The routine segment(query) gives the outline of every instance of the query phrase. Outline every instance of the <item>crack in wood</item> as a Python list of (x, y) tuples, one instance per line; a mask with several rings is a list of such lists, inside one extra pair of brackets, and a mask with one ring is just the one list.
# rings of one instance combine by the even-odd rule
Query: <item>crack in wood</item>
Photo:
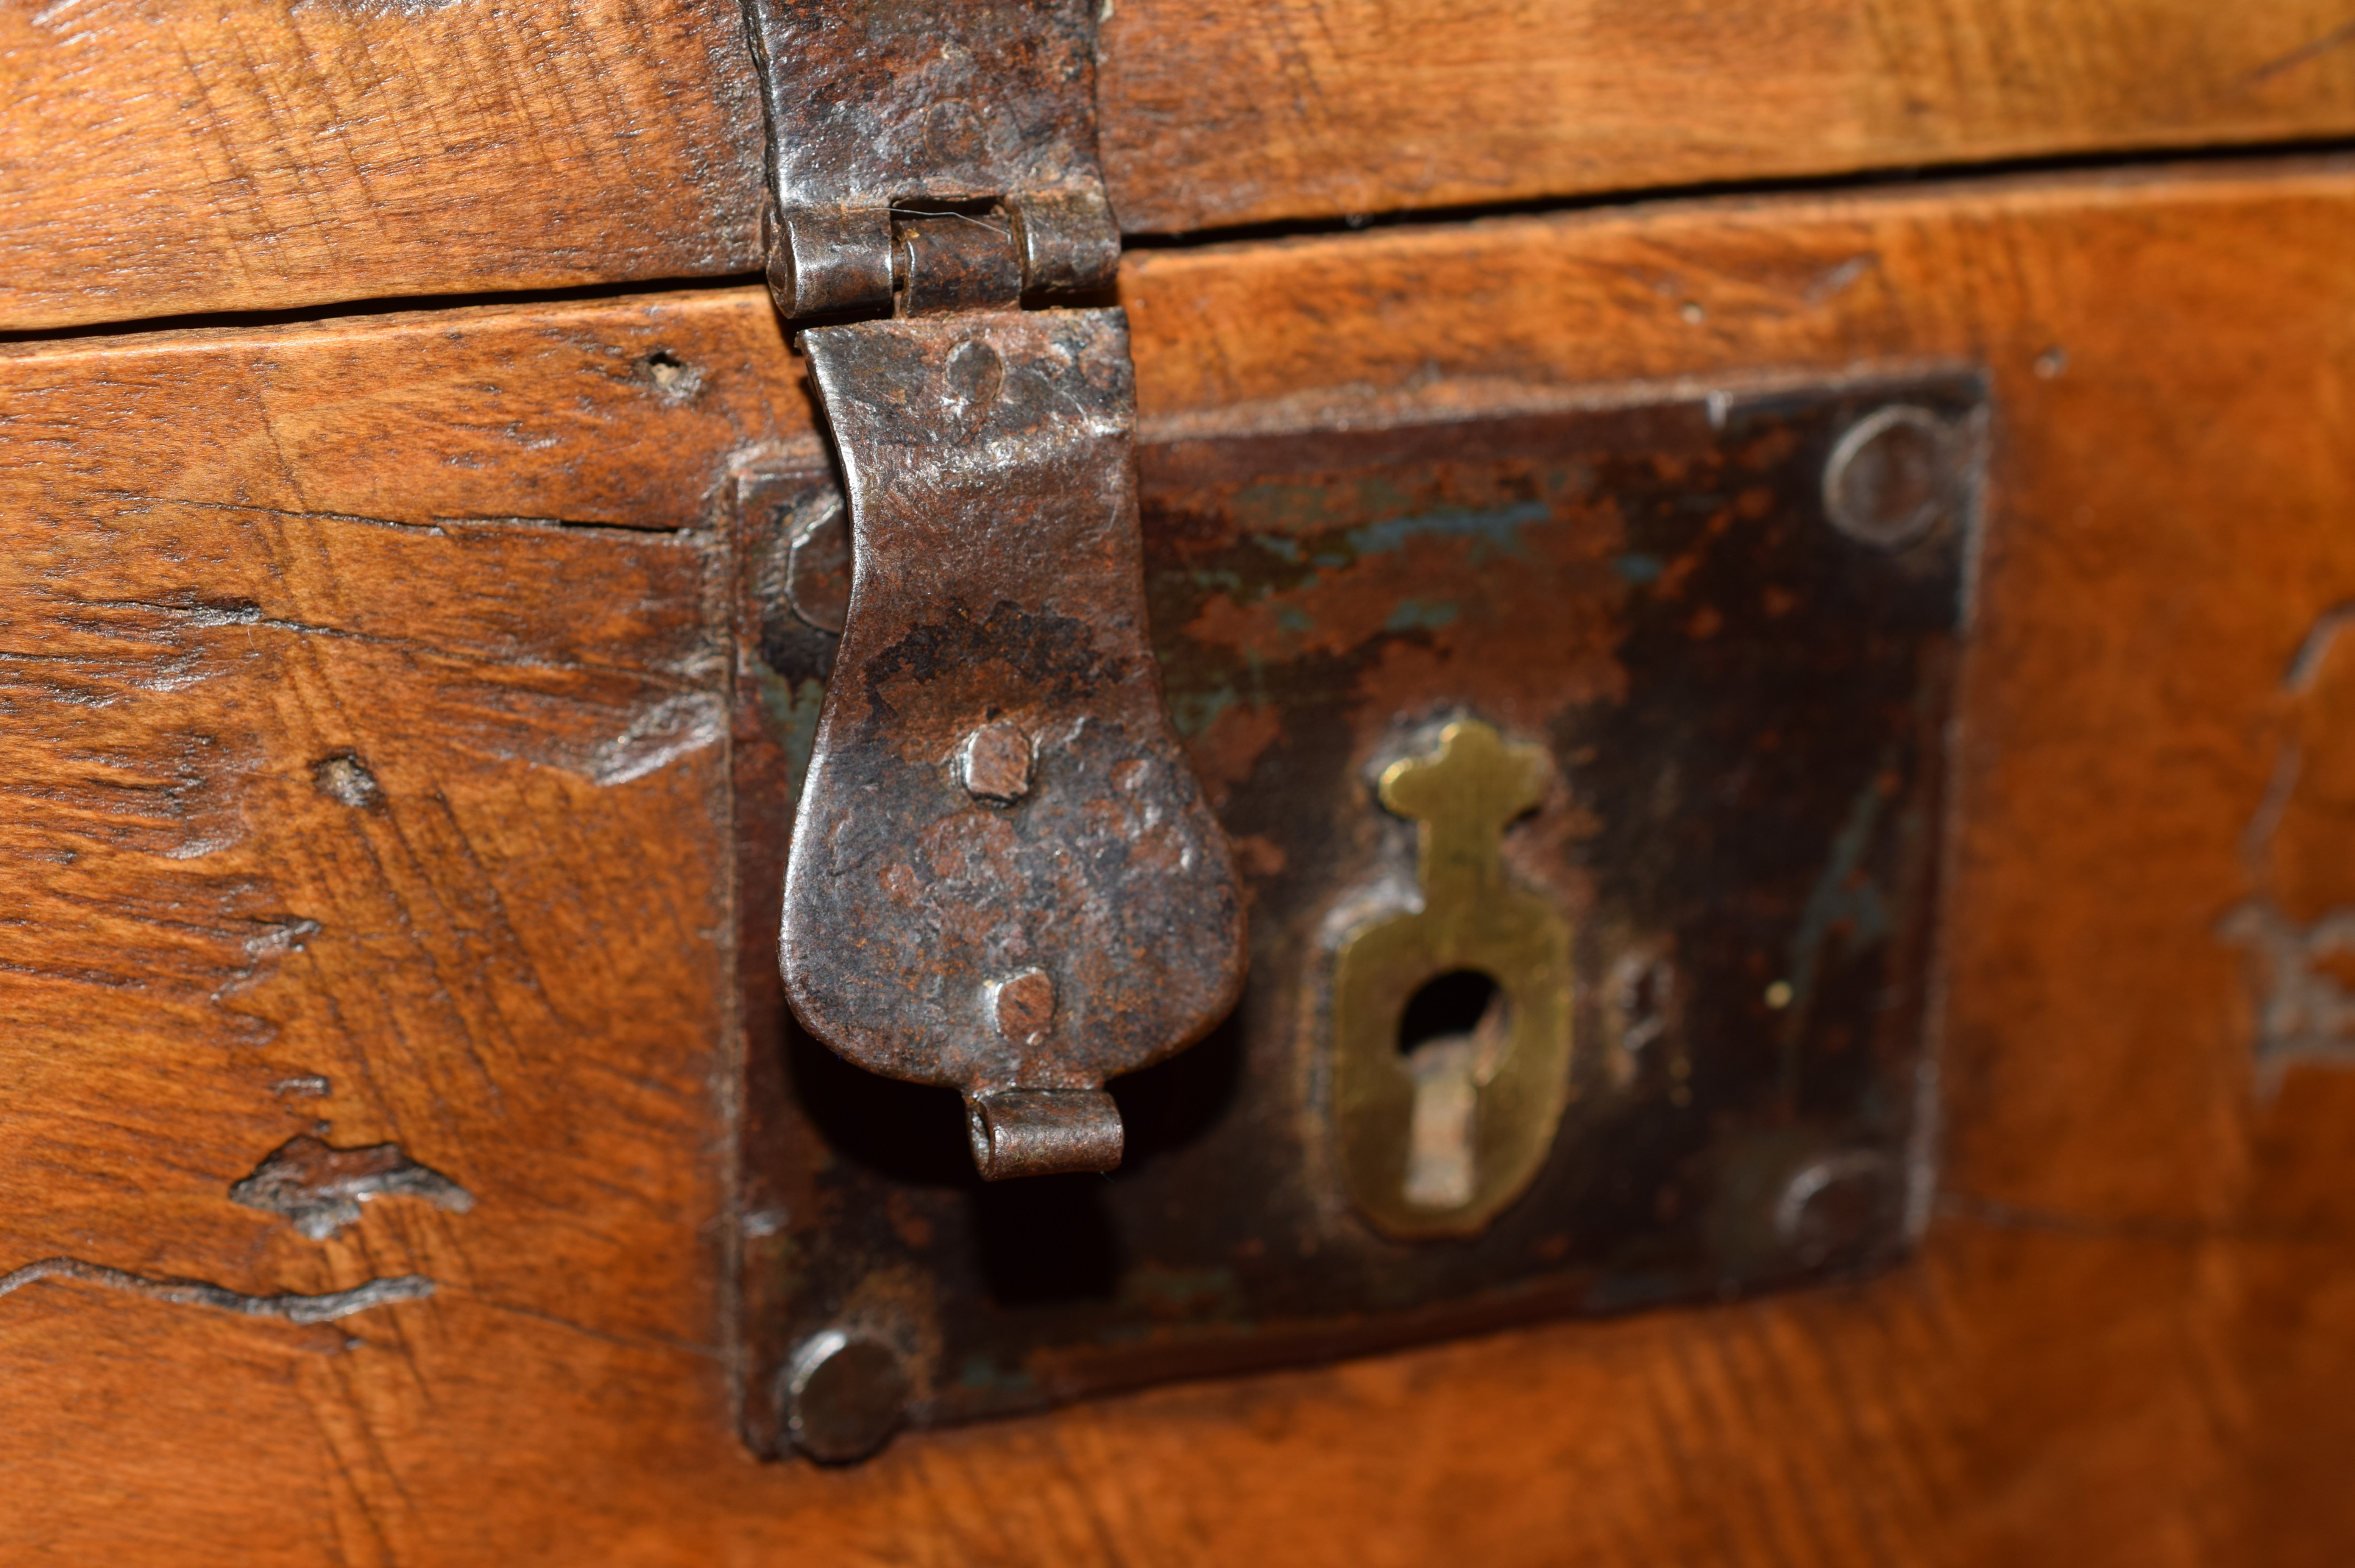
[(65, 1279), (141, 1296), (172, 1305), (205, 1307), (246, 1317), (273, 1318), (297, 1325), (316, 1325), (396, 1302), (422, 1299), (434, 1294), (437, 1285), (431, 1278), (416, 1275), (371, 1279), (349, 1289), (314, 1295), (289, 1293), (257, 1296), (238, 1292), (214, 1283), (175, 1276), (155, 1277), (137, 1275), (67, 1255), (37, 1260), (0, 1276), (0, 1297), (44, 1279)]

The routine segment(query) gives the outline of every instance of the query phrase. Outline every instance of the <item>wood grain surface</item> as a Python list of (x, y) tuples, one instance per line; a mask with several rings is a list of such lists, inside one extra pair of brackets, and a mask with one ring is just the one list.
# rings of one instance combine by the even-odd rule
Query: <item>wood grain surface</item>
[(2050, 5), (2028, 0), (1119, 0), (1105, 33), (1101, 134), (1124, 226), (1156, 232), (1301, 218), (2069, 153), (2348, 134), (2355, 126), (2355, 24), (2334, 0), (2104, 0)]
[[(1676, 206), (1133, 256), (1124, 283), (1151, 429), (1374, 420), (1392, 407), (1528, 407), (1619, 381), (1983, 365), (1997, 406), (1946, 959), (1944, 1196), (1920, 1259), (1878, 1280), (1743, 1304), (1537, 1328), (1340, 1366), (1162, 1390), (1002, 1425), (908, 1438), (858, 1469), (754, 1465), (735, 1442), (724, 1349), (730, 895), (714, 501), (731, 462), (810, 436), (794, 368), (754, 290), (22, 347), (0, 358), (0, 1266), (80, 1260), (0, 1296), (0, 1557), (13, 1563), (1971, 1564), (2335, 1564), (2355, 1541), (2355, 1198), (2345, 1179), (2355, 1093), (2323, 1008), (2284, 1021), (2276, 958), (2327, 1000), (2330, 916), (2354, 905), (2341, 607), (2354, 603), (2355, 165), (2330, 163)], [(387, 1193), (324, 1241), (227, 1191), (301, 1134), (348, 1149), (389, 1143), (470, 1195), (466, 1209)], [(383, 1299), (328, 1322), (288, 1298), (372, 1285)]]
[[(1910, 165), (2355, 134), (2355, 27), (2338, 0), (2087, 0), (2062, 5), (2004, 0), (1118, 0), (1103, 27), (1100, 133), (1115, 205), (1130, 230), (1156, 232)], [(0, 81), (12, 106), (0, 148), (0, 331), (404, 297), (755, 272), (763, 132), (734, 0), (458, 0), (432, 5), (62, 0), (0, 14)]]
[(182, 6), (141, 0), (67, 0), (0, 11), (0, 76), (9, 104), (0, 172), (0, 330), (329, 302), (745, 272), (756, 251), (763, 128), (733, 0), (458, 0), (453, 4), (287, 4), (258, 0)]

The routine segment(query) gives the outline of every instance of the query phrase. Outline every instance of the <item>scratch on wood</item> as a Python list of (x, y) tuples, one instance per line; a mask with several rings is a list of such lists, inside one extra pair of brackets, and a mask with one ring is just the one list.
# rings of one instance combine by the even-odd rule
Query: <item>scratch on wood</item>
[(623, 731), (596, 745), (586, 763), (586, 774), (599, 785), (613, 786), (652, 773), (681, 757), (718, 743), (724, 734), (725, 710), (719, 697), (706, 691), (672, 696), (634, 713)]
[(234, 514), (249, 514), (293, 520), (339, 522), (421, 534), (431, 537), (442, 537), (443, 530), (432, 522), (421, 522), (328, 510), (272, 507), (246, 503), (221, 502), (189, 497), (160, 496), (130, 490), (96, 488), (90, 493), (94, 496), (134, 504), (133, 511), (162, 506)]
[(2243, 79), (2243, 85), (2255, 86), (2307, 63), (2355, 40), (2355, 20), (2350, 20), (2304, 45), (2257, 68)]
[[(2288, 907), (2299, 901), (2275, 885), (2276, 840), (2291, 816), (2307, 770), (2305, 740), (2313, 738), (2295, 729), (2279, 741), (2268, 785), (2241, 837), (2240, 852), (2253, 891), (2225, 914), (2214, 929), (2219, 939), (2244, 951), (2256, 1020), (2254, 1093), (2260, 1104), (2276, 1098), (2292, 1066), (2355, 1067), (2355, 992), (2345, 981), (2341, 967), (2355, 949), (2355, 906), (2337, 902), (2304, 921)], [(2316, 619), (2282, 679), (2283, 693), (2294, 705), (2318, 701), (2317, 688), (2355, 614), (2355, 606), (2339, 605)], [(2293, 863), (2301, 858), (2301, 840), (2286, 851)]]
[(274, 1318), (303, 1326), (331, 1321), (380, 1306), (428, 1297), (437, 1289), (433, 1281), (419, 1275), (374, 1279), (346, 1290), (314, 1295), (293, 1293), (256, 1296), (233, 1291), (213, 1283), (176, 1277), (147, 1277), (69, 1256), (41, 1259), (0, 1276), (0, 1297), (43, 1279), (66, 1279), (142, 1296), (173, 1305), (207, 1307), (247, 1317)]
[(291, 914), (258, 922), (261, 930), (240, 944), (250, 961), (229, 971), (225, 978), (209, 993), (209, 999), (218, 1005), (261, 984), (270, 965), (289, 954), (306, 951), (305, 942), (324, 929), (318, 921)]
[(458, 1214), (470, 1211), (474, 1200), (460, 1184), (410, 1159), (399, 1145), (391, 1143), (339, 1150), (307, 1134), (292, 1139), (266, 1157), (250, 1175), (229, 1187), (229, 1197), (237, 1203), (280, 1215), (308, 1238), (324, 1242), (361, 1219), (361, 1204), (381, 1196), (416, 1197)]
[(1880, 265), (1880, 257), (1872, 252), (1853, 256), (1817, 277), (1804, 292), (1803, 300), (1811, 307), (1820, 306), (1845, 291), (1859, 279)]

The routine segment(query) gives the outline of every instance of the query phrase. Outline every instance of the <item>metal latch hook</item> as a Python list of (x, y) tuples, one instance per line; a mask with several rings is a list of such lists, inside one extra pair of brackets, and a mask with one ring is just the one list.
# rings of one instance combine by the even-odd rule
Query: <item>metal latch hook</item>
[(976, 1165), (986, 1179), (1114, 1168), (1122, 1157), (1122, 1123), (1104, 1083), (1192, 1044), (1234, 1005), (1243, 974), (1242, 912), (1231, 855), (1167, 718), (1146, 625), (1134, 443), (1135, 390), (1124, 314), (1116, 308), (1022, 310), (1021, 297), (1110, 286), (1119, 245), (1094, 156), (1092, 0), (914, 5), (900, 0), (745, 4), (769, 106), (776, 208), (771, 219), (771, 285), (788, 317), (890, 307), (892, 318), (807, 328), (800, 337), (842, 466), (855, 548), (850, 604), (797, 813), (786, 878), (780, 958), (793, 1010), (815, 1036), (869, 1071), (964, 1093)]

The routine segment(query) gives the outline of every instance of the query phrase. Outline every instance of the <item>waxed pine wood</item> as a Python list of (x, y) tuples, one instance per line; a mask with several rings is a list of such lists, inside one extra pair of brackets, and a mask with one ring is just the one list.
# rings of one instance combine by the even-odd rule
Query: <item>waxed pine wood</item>
[[(715, 553), (730, 464), (811, 439), (794, 366), (757, 290), (22, 346), (0, 357), (0, 1270), (52, 1254), (264, 1296), (421, 1275), (435, 1292), (308, 1328), (65, 1279), (0, 1296), (0, 1556), (12, 1563), (1732, 1564), (2337, 1563), (2355, 1534), (2339, 1461), (2355, 1432), (2355, 1202), (2344, 1179), (2355, 1076), (2304, 1066), (2261, 1085), (2243, 957), (2219, 926), (2274, 874), (2250, 840), (2293, 735), (2329, 782), (2344, 682), (2293, 663), (2355, 589), (2355, 450), (2343, 440), (2355, 338), (2355, 166), (2323, 163), (1686, 204), (1131, 257), (1125, 275), (1148, 432), (1378, 418), (1386, 408), (1522, 408), (1623, 381), (1979, 365), (1997, 408), (1975, 643), (1966, 677), (1944, 1016), (1944, 1195), (1919, 1259), (1877, 1280), (1745, 1303), (1535, 1328), (1324, 1369), (1166, 1389), (1001, 1425), (908, 1438), (859, 1469), (754, 1465), (730, 1434), (724, 1266), (730, 1059), (724, 641)], [(389, 1197), (325, 1243), (225, 1196), (271, 1148), (322, 1123), (338, 1146), (391, 1140), (473, 1194), (467, 1212)], [(2304, 910), (2355, 901), (2332, 859), (2334, 784), (2276, 814)], [(321, 762), (362, 763), (379, 791), (353, 805)]]

